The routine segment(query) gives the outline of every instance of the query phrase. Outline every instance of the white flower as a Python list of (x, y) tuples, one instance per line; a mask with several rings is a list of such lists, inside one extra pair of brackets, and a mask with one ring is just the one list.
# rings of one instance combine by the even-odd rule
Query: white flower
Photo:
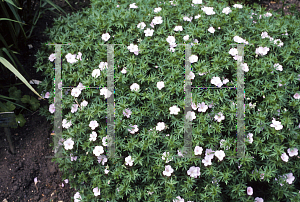
[(147, 25), (143, 22), (142, 22), (138, 24), (137, 27), (137, 28), (144, 29), (146, 26)]
[(102, 72), (103, 70), (108, 68), (108, 63), (106, 62), (100, 62), (99, 67), (99, 68)]
[(205, 6), (202, 8), (200, 9), (202, 10), (208, 15), (212, 15), (216, 13), (213, 11), (213, 7), (205, 7)]
[(90, 126), (93, 131), (96, 127), (100, 126), (99, 125), (95, 119), (94, 121), (90, 121), (89, 128)]
[(155, 7), (154, 12), (157, 13), (161, 11), (161, 7), (157, 7), (159, 8), (156, 8)]
[(180, 196), (177, 196), (175, 200), (172, 201), (175, 202), (184, 202), (184, 198), (183, 200)]
[(76, 58), (76, 54), (72, 55), (73, 54), (69, 53), (64, 57), (67, 59), (67, 62), (72, 63), (70, 64), (77, 62)]
[(139, 131), (137, 130), (139, 130), (137, 125), (133, 125), (133, 127), (130, 123), (130, 127), (134, 128), (130, 130), (129, 128), (128, 130), (131, 134), (135, 134), (134, 133)]
[(103, 162), (102, 163), (103, 166), (107, 161), (108, 160), (106, 156), (105, 155), (101, 155), (97, 157), (98, 164), (99, 163)]
[(100, 95), (104, 95), (106, 100), (108, 98), (112, 95), (112, 94), (113, 93), (106, 88), (108, 87), (103, 87), (100, 91)]
[(157, 87), (160, 91), (164, 86), (164, 82), (162, 81), (158, 82), (157, 83)]
[(137, 3), (132, 3), (131, 5), (130, 3), (130, 8), (138, 8), (138, 6), (134, 5)]
[(158, 16), (159, 17), (153, 17), (155, 18), (151, 21), (156, 25), (157, 24), (162, 24), (163, 20), (162, 21), (162, 17)]
[(275, 128), (275, 130), (280, 130), (284, 127), (282, 126), (280, 121), (275, 121), (273, 118), (272, 123), (271, 125), (270, 123), (270, 126)]
[(192, 79), (192, 81), (195, 77), (195, 75), (191, 70), (188, 76), (188, 79)]
[(250, 143), (252, 144), (253, 140), (253, 133), (248, 133), (248, 136), (247, 137)]
[(76, 161), (77, 160), (77, 156), (73, 156), (73, 154), (70, 154), (71, 160), (72, 161)]
[(287, 151), (290, 157), (295, 156), (299, 155), (298, 154), (298, 149), (296, 148), (292, 148), (294, 149), (289, 148)]
[(104, 153), (103, 147), (101, 146), (96, 146), (93, 151), (93, 154), (98, 157), (99, 156), (101, 156), (99, 155)]
[(144, 29), (145, 36), (153, 36), (153, 34), (154, 30), (149, 28), (148, 27), (145, 31)]
[(50, 113), (54, 113), (55, 112), (55, 108), (54, 104), (51, 104), (49, 107), (49, 111)]
[(129, 156), (125, 158), (125, 163), (126, 161), (125, 165), (127, 165), (132, 166), (134, 161), (131, 156)]
[(296, 99), (300, 99), (300, 95), (297, 93), (294, 94), (296, 95), (292, 96)]
[(127, 117), (128, 119), (132, 113), (132, 111), (131, 110), (127, 108), (128, 109), (126, 109), (123, 111), (123, 115)]
[(121, 71), (121, 73), (125, 74), (127, 72), (125, 68), (124, 67)]
[(67, 122), (67, 121), (65, 118), (62, 122), (62, 127), (64, 128), (68, 128), (72, 125), (71, 121)]
[(100, 189), (97, 187), (93, 189), (94, 194), (95, 196), (99, 196), (100, 194)]
[(189, 39), (189, 35), (185, 35), (183, 38), (185, 42), (186, 41)]
[(78, 109), (78, 104), (73, 104), (71, 109), (71, 113), (75, 113)]
[(80, 107), (84, 107), (87, 106), (88, 102), (84, 100), (85, 101), (82, 101), (80, 105), (82, 106)]
[(175, 26), (174, 31), (183, 31), (183, 30), (182, 26)]
[(198, 56), (196, 55), (191, 55), (189, 58), (190, 63), (194, 63), (198, 61)]
[(281, 158), (283, 161), (288, 162), (289, 157), (288, 156), (286, 153), (283, 153), (281, 156)]
[(169, 108), (170, 112), (170, 114), (173, 114), (178, 115), (178, 113), (180, 110), (180, 108), (179, 108), (175, 105)]
[(221, 87), (223, 84), (220, 78), (218, 77), (214, 77), (211, 79), (211, 83), (219, 87)]
[(234, 56), (238, 55), (238, 51), (237, 48), (231, 48), (229, 52), (230, 55)]
[(191, 106), (193, 110), (197, 110), (197, 107), (195, 103), (194, 104), (193, 102)]
[(102, 142), (103, 146), (108, 146), (108, 140), (109, 136), (108, 135), (102, 138)]
[(192, 166), (192, 168), (191, 166), (187, 172), (187, 174), (191, 177), (198, 178), (196, 177), (200, 176), (200, 167), (198, 167)]
[(156, 130), (161, 131), (165, 129), (165, 123), (163, 122), (158, 122), (156, 128)]
[(247, 187), (247, 194), (249, 195), (253, 195), (253, 188), (251, 187)]
[(105, 169), (105, 174), (108, 174), (109, 170)]
[(196, 17), (195, 15), (195, 19), (197, 19), (201, 17), (201, 15), (199, 13)]
[(275, 63), (277, 64), (274, 64), (274, 68), (276, 68), (276, 70), (282, 71), (283, 69), (282, 70), (282, 65), (278, 64), (280, 63)]
[(56, 59), (55, 53), (52, 53), (49, 57), (48, 59), (52, 62)]
[(268, 17), (272, 16), (272, 14), (268, 12), (267, 13), (263, 15), (266, 17)]
[(94, 69), (92, 73), (92, 77), (96, 78), (100, 76), (100, 69)]
[(227, 15), (231, 12), (232, 12), (230, 8), (231, 7), (225, 7), (227, 8), (223, 8), (222, 13), (225, 13)]
[(211, 27), (207, 30), (211, 33), (214, 33), (215, 31), (216, 30), (212, 27)]
[(74, 195), (74, 202), (79, 202), (82, 201), (78, 199), (82, 199), (79, 192), (75, 192), (77, 193)]
[(170, 160), (166, 158), (168, 157), (167, 156), (169, 157), (170, 153), (169, 155), (169, 152), (164, 152), (162, 156), (162, 159), (165, 160), (166, 160), (167, 159), (166, 164), (167, 163), (171, 161), (172, 159), (173, 161), (173, 156)]
[(261, 37), (264, 38), (268, 38), (269, 37), (267, 32), (265, 31), (261, 33)]
[(239, 43), (243, 43), (246, 41), (244, 39), (238, 36), (235, 36), (234, 39), (235, 42)]
[[(190, 18), (186, 16), (184, 17), (183, 18), (184, 21), (188, 21), (191, 22), (193, 18), (194, 17), (190, 17)], [(181, 31), (182, 31), (182, 30), (181, 29)]]
[(186, 115), (186, 119), (190, 121), (191, 121), (195, 119), (196, 119), (195, 112), (191, 111), (188, 111)]
[(234, 4), (233, 7), (238, 8), (242, 8), (244, 7), (240, 4)]
[(82, 53), (80, 52), (79, 51), (76, 57), (76, 59), (82, 60), (81, 55), (82, 57)]
[(224, 79), (222, 83), (225, 84), (229, 82), (229, 80), (228, 79)]
[(137, 83), (133, 83), (130, 87), (131, 91), (139, 91), (140, 87)]
[(64, 142), (64, 146), (66, 150), (70, 150), (73, 149), (74, 141), (70, 138), (69, 138), (65, 141)]
[(241, 66), (243, 71), (248, 72), (249, 70), (247, 63), (242, 63)]
[(256, 52), (254, 53), (262, 55), (266, 55), (270, 49), (267, 47), (258, 47), (260, 48), (256, 48)]
[(167, 36), (169, 37), (165, 40), (169, 43), (175, 43), (175, 37), (173, 36)]
[(209, 108), (208, 107), (203, 101), (201, 104), (199, 102), (197, 106), (198, 108), (198, 112), (207, 112), (205, 111)]
[(206, 155), (204, 159), (202, 159), (202, 164), (203, 162), (204, 166), (212, 165), (211, 158), (207, 158), (209, 157), (207, 156)]
[(217, 150), (214, 154), (221, 162), (225, 156), (225, 154), (223, 150)]
[(263, 202), (263, 199), (259, 197), (256, 197), (255, 200), (255, 202)]
[(287, 179), (286, 180), (286, 181), (288, 184), (292, 184), (295, 179), (295, 176), (294, 178), (293, 173), (290, 173), (286, 174)]
[(195, 155), (201, 155), (203, 150), (203, 148), (198, 146), (196, 146), (194, 150)]
[(163, 171), (163, 175), (168, 176), (170, 177), (174, 170), (172, 169), (170, 165), (165, 165), (165, 170)]
[(90, 135), (90, 136), (89, 140), (92, 141), (96, 141), (97, 135), (97, 133), (93, 131)]
[(202, 0), (193, 0), (192, 3), (195, 4), (202, 4)]
[(130, 52), (133, 52), (138, 51), (138, 46), (133, 44), (129, 44), (131, 45), (127, 47)]

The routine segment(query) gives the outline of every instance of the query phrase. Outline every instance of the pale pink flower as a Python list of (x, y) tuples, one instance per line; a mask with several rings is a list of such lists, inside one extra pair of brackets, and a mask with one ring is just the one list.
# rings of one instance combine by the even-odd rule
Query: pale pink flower
[(73, 104), (71, 109), (71, 113), (75, 113), (78, 109), (78, 104)]
[(298, 154), (298, 149), (296, 148), (289, 148), (287, 151), (290, 157), (297, 156)]
[(272, 16), (272, 14), (268, 12), (267, 13), (263, 15), (266, 17), (268, 17)]
[(100, 189), (97, 187), (93, 189), (94, 195), (95, 196), (99, 196), (100, 194)]
[(283, 161), (288, 162), (289, 157), (288, 156), (286, 153), (283, 153), (281, 156), (281, 158)]
[(242, 8), (244, 7), (240, 4), (234, 4), (233, 7), (236, 8)]
[(282, 65), (278, 64), (280, 63), (275, 63), (277, 64), (274, 64), (274, 68), (276, 68), (276, 70), (282, 71), (283, 69), (282, 70)]
[(222, 83), (225, 84), (229, 82), (229, 80), (228, 79), (224, 79)]
[(296, 99), (300, 99), (300, 96), (297, 92), (293, 97)]
[(82, 60), (82, 59), (81, 56), (82, 58), (82, 53), (80, 52), (79, 51), (76, 57), (76, 59)]
[(129, 128), (128, 131), (132, 134), (136, 133), (134, 132), (138, 132), (138, 130), (139, 130), (137, 125), (133, 125), (133, 127), (130, 123), (130, 127), (133, 129), (130, 130)]
[(206, 155), (204, 159), (202, 159), (202, 164), (203, 162), (204, 166), (212, 165), (211, 158), (207, 158), (207, 157)]
[(253, 133), (248, 133), (248, 136), (247, 137), (250, 143), (252, 144), (253, 140)]
[(101, 155), (97, 157), (97, 158), (98, 163), (101, 163), (101, 161), (103, 166), (108, 160), (106, 156), (107, 155)]
[(163, 122), (158, 122), (156, 128), (156, 130), (161, 131), (165, 129), (165, 123)]
[(70, 154), (71, 160), (72, 161), (76, 161), (77, 160), (77, 156), (73, 156), (73, 154)]
[(186, 119), (190, 121), (191, 121), (195, 119), (196, 119), (195, 112), (191, 111), (188, 111), (186, 115)]
[(101, 156), (99, 155), (104, 153), (103, 147), (101, 146), (96, 146), (93, 151), (93, 154), (98, 157), (99, 156)]
[(275, 119), (273, 119), (272, 121), (272, 125), (271, 123), (270, 126), (275, 128), (275, 130), (280, 130), (284, 127), (282, 126), (280, 121), (275, 121)]
[(180, 108), (179, 108), (175, 105), (169, 108), (170, 112), (170, 114), (173, 114), (178, 115), (178, 113), (180, 110)]
[(137, 91), (141, 88), (140, 87), (137, 83), (133, 83), (130, 87), (131, 91)]
[(216, 30), (212, 27), (211, 27), (207, 30), (211, 33), (214, 33), (215, 31)]
[(186, 41), (189, 39), (189, 35), (185, 35), (183, 38), (185, 42)]
[(184, 202), (184, 198), (183, 200), (180, 196), (177, 196), (175, 200), (172, 201), (175, 202)]
[(146, 26), (147, 25), (143, 22), (142, 22), (138, 24), (137, 27), (137, 28), (144, 29)]
[(290, 173), (286, 174), (287, 179), (286, 180), (286, 181), (288, 184), (292, 184), (295, 179), (295, 176), (294, 178), (293, 173)]
[(202, 8), (200, 9), (203, 10), (207, 15), (211, 15), (216, 14), (213, 10), (213, 7), (205, 7), (205, 6)]
[(128, 108), (123, 111), (123, 115), (127, 117), (128, 118), (130, 118), (130, 116), (132, 113), (132, 111)]
[(159, 8), (156, 8), (155, 7), (154, 12), (157, 13), (161, 11), (161, 7), (157, 7)]
[(225, 7), (224, 9), (223, 7), (222, 13), (225, 13), (227, 15), (231, 12), (232, 12), (230, 8), (231, 7)]
[(193, 0), (192, 3), (195, 4), (202, 4), (202, 0)]
[(258, 197), (256, 197), (255, 200), (255, 202), (264, 202), (264, 200), (262, 198)]
[(223, 150), (217, 150), (214, 154), (221, 162), (225, 156), (225, 154)]
[(247, 194), (249, 195), (253, 195), (253, 188), (251, 187), (247, 187)]
[(109, 135), (106, 136), (102, 138), (102, 142), (103, 146), (108, 146), (108, 141)]
[(243, 71), (248, 72), (249, 70), (247, 63), (242, 63), (241, 66)]
[(64, 146), (66, 150), (70, 150), (73, 149), (74, 141), (70, 138), (69, 138), (65, 141), (64, 142)]
[(200, 167), (198, 167), (192, 166), (192, 168), (191, 166), (187, 172), (187, 174), (191, 177), (198, 178), (196, 177), (200, 176)]
[(216, 121), (220, 122), (225, 119), (225, 116), (221, 113), (223, 112), (219, 112), (218, 115), (215, 115), (214, 118)]
[(209, 108), (208, 107), (203, 101), (201, 104), (199, 102), (197, 106), (198, 108), (198, 112), (207, 112), (205, 111)]
[(218, 77), (214, 77), (211, 79), (211, 83), (219, 87), (221, 87), (223, 84), (220, 78)]
[(108, 63), (106, 62), (100, 62), (99, 67), (99, 68), (102, 72), (103, 70), (108, 68)]
[(198, 146), (196, 146), (194, 150), (195, 155), (201, 155), (203, 150), (203, 148)]
[(92, 141), (96, 141), (97, 135), (97, 133), (93, 131), (90, 135), (90, 136), (89, 140)]
[(100, 76), (100, 69), (94, 69), (92, 73), (92, 77), (97, 78)]
[(183, 31), (183, 30), (182, 26), (175, 26), (174, 31)]
[(153, 34), (154, 30), (149, 28), (148, 27), (145, 31), (144, 29), (145, 36), (153, 36)]
[(168, 38), (166, 39), (168, 43), (175, 43), (175, 37), (173, 36), (168, 36)]
[(94, 121), (90, 121), (89, 128), (90, 126), (93, 131), (96, 127), (100, 126), (99, 125), (95, 119)]
[(103, 87), (100, 91), (100, 95), (104, 95), (105, 99), (109, 98), (112, 94), (113, 93), (106, 88), (108, 87)]
[(56, 59), (55, 53), (52, 53), (49, 57), (48, 59), (52, 62)]
[(133, 166), (133, 163), (134, 161), (131, 156), (129, 156), (125, 158), (125, 165)]
[(238, 51), (237, 48), (231, 48), (229, 52), (229, 54), (233, 56), (238, 55)]
[(76, 192), (74, 196), (74, 202), (80, 202), (82, 198), (81, 197), (80, 193), (78, 192)]
[(88, 102), (84, 100), (85, 101), (82, 101), (80, 105), (82, 106), (80, 107), (84, 107), (87, 106)]
[(162, 24), (163, 21), (161, 16), (156, 17), (158, 16), (154, 17), (155, 18), (151, 21), (155, 24), (154, 25), (158, 24)]
[(167, 161), (166, 162), (166, 163), (171, 162), (169, 161), (173, 160), (173, 156), (172, 158), (169, 158), (170, 155), (169, 152), (164, 152), (162, 156), (162, 159)]
[(172, 169), (170, 165), (165, 165), (165, 171), (163, 171), (163, 175), (168, 176), (170, 177), (174, 170)]
[(198, 61), (198, 56), (194, 55), (191, 55), (189, 58), (190, 63), (194, 63)]
[(160, 91), (163, 87), (164, 89), (164, 82), (162, 81), (158, 82), (157, 83), (157, 87)]
[(72, 125), (71, 121), (67, 122), (67, 121), (65, 118), (62, 122), (62, 127), (67, 129)]
[(55, 105), (53, 104), (52, 103), (49, 107), (49, 112), (53, 114), (55, 111)]
[(132, 3), (131, 5), (130, 3), (130, 8), (138, 8), (138, 6), (134, 5), (137, 3)]

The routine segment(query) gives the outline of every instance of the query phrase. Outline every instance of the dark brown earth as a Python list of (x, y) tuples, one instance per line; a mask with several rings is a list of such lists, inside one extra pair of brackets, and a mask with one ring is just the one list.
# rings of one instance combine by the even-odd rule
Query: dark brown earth
[[(11, 129), (13, 142), (17, 152), (14, 156), (9, 152), (7, 142), (3, 128), (0, 128), (0, 202), (7, 200), (9, 202), (23, 202), (28, 201), (41, 202), (45, 201), (56, 202), (58, 201), (69, 202), (76, 191), (70, 188), (68, 184), (64, 183), (64, 187), (62, 187), (63, 180), (62, 175), (55, 163), (51, 162), (51, 158), (47, 158), (44, 156), (52, 156), (53, 152), (49, 145), (52, 141), (51, 132), (51, 126), (45, 117), (40, 116), (38, 112), (34, 113), (25, 113), (24, 116), (27, 121), (25, 125), (16, 129)], [(41, 47), (41, 43), (44, 43), (49, 39), (41, 33), (45, 30), (46, 26), (51, 26), (56, 15), (48, 11), (42, 17), (38, 22), (37, 26), (34, 30), (32, 38), (27, 42), (27, 45), (21, 47), (21, 53), (18, 58), (25, 69), (28, 73), (31, 79), (43, 80), (42, 72), (37, 73), (33, 66), (36, 60), (34, 56), (39, 48)], [(282, 3), (278, 3), (271, 1), (249, 1), (249, 3), (256, 2), (266, 7), (268, 11), (271, 9), (278, 12), (282, 7)], [(74, 0), (70, 2), (73, 7), (78, 10), (89, 5), (89, 1)], [(53, 2), (63, 8), (67, 13), (71, 13), (72, 10), (65, 1), (57, 0), (53, 0)], [(20, 88), (24, 94), (28, 94), (36, 97), (24, 84)], [(300, 0), (289, 0), (284, 4), (296, 3), (298, 12), (300, 10)], [(291, 14), (285, 5), (284, 13), (287, 15)], [(39, 181), (35, 187), (34, 179), (36, 176)], [(41, 101), (42, 106), (47, 106), (47, 101)], [(29, 50), (28, 44), (32, 44), (33, 48)]]

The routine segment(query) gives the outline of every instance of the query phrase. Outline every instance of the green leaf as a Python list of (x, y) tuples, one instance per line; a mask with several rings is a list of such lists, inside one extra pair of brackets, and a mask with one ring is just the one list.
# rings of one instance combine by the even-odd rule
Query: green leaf
[(26, 121), (23, 115), (22, 114), (18, 114), (17, 116), (16, 114), (16, 121), (20, 127), (23, 127), (26, 122)]
[(9, 111), (13, 111), (16, 107), (15, 105), (10, 102), (6, 102), (6, 107), (7, 107)]
[(3, 0), (6, 2), (21, 10), (23, 9), (21, 7), (17, 7), (12, 0)]
[(30, 96), (28, 95), (24, 95), (21, 99), (22, 102), (25, 103), (30, 103)]
[(10, 87), (8, 91), (9, 91), (9, 97), (16, 98), (14, 99), (19, 100), (21, 97), (21, 90), (19, 90), (14, 86), (12, 87)]
[(12, 64), (8, 62), (5, 58), (1, 57), (0, 58), (0, 62), (16, 75), (25, 85), (29, 88), (37, 95), (41, 98), (43, 99), (34, 89), (26, 80), (19, 72), (16, 68), (11, 65)]
[(31, 109), (34, 111), (35, 111), (39, 108), (40, 104), (38, 100), (35, 98), (31, 96), (31, 98), (29, 104), (31, 105), (30, 108)]

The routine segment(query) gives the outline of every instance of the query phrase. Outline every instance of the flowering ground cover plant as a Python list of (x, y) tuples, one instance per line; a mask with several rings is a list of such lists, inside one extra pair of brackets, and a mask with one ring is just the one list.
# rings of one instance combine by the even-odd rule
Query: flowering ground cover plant
[[(225, 3), (198, 0), (188, 1), (143, 1), (129, 2), (122, 0), (118, 2), (117, 1), (92, 1), (91, 8), (55, 21), (53, 28), (47, 30), (52, 43), (72, 43), (62, 48), (62, 86), (66, 87), (62, 96), (63, 154), (71, 158), (54, 159), (65, 172), (64, 176), (77, 191), (72, 198), (76, 201), (234, 201), (300, 201), (300, 196), (298, 183), (300, 173), (298, 156), (300, 123), (299, 58), (300, 21), (293, 16), (286, 16), (280, 20), (278, 14), (268, 13), (258, 6), (253, 9), (238, 3), (230, 7)], [(236, 89), (224, 88), (237, 85), (237, 61), (241, 58), (233, 44), (244, 44), (244, 60), (241, 67), (244, 72), (245, 84), (245, 155), (250, 158), (228, 158), (236, 155)], [(53, 68), (56, 58), (53, 47), (44, 45), (37, 55), (36, 68), (47, 76), (40, 90), (45, 92), (49, 101), (49, 109), (45, 109), (41, 112), (52, 121), (55, 113), (53, 82), (55, 74)], [(115, 135), (116, 155), (121, 158), (107, 158), (108, 138), (106, 126), (107, 110), (106, 101), (113, 93), (115, 100)], [(190, 75), (193, 86), (203, 86), (216, 88), (192, 88), (191, 111), (184, 115), (185, 51), (184, 43), (192, 45), (192, 54), (189, 58), (192, 68)], [(107, 48), (100, 44), (124, 44), (114, 46), (114, 93), (107, 89)], [(184, 158), (184, 118), (193, 122), (192, 138), (193, 158)]]

